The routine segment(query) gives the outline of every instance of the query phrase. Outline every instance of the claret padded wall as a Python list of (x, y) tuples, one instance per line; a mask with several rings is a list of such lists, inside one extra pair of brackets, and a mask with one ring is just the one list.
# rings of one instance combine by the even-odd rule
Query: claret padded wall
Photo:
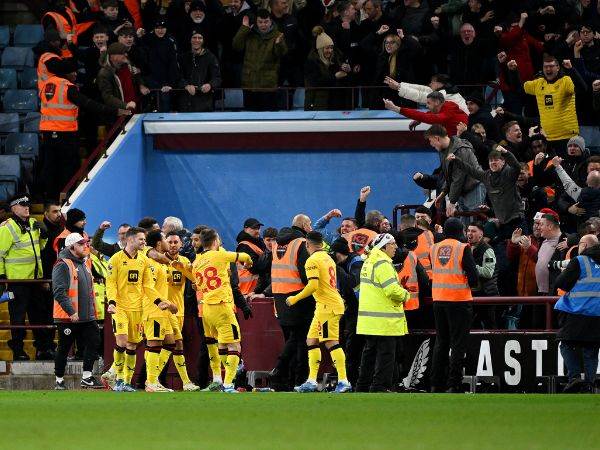
[[(104, 220), (111, 220), (114, 226), (106, 235), (114, 241), (117, 225), (122, 222), (135, 223), (145, 214), (161, 220), (168, 215), (180, 216), (186, 225), (206, 224), (217, 227), (227, 248), (234, 249), (236, 236), (245, 218), (256, 217), (267, 226), (289, 226), (292, 216), (303, 211), (314, 220), (334, 208), (340, 208), (344, 215), (353, 216), (360, 187), (370, 185), (373, 191), (368, 201), (368, 209), (378, 209), (389, 215), (395, 204), (421, 202), (422, 194), (411, 178), (415, 171), (432, 171), (439, 163), (436, 152), (428, 147), (421, 132), (408, 132), (408, 121), (388, 112), (280, 112), (272, 113), (152, 114), (135, 116), (112, 146), (108, 154), (92, 171), (89, 182), (83, 183), (72, 196), (70, 202), (87, 213), (90, 233)], [(335, 220), (331, 226), (340, 225)]]

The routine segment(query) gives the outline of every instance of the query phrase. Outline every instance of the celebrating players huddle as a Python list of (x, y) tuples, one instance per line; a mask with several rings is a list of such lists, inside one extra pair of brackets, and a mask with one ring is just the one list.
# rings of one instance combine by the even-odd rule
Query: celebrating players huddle
[[(207, 228), (200, 233), (202, 253), (198, 254), (193, 263), (179, 254), (182, 243), (175, 231), (165, 236), (158, 230), (147, 233), (144, 229), (133, 227), (127, 233), (126, 246), (109, 260), (106, 292), (115, 336), (114, 361), (109, 370), (101, 378), (104, 385), (117, 392), (136, 392), (131, 382), (136, 366), (136, 349), (144, 337), (146, 341), (145, 356), (146, 378), (145, 391), (150, 392), (172, 392), (158, 381), (159, 376), (171, 355), (182, 381), (184, 391), (197, 391), (201, 388), (191, 382), (187, 373), (182, 341), (185, 278), (190, 279), (196, 292), (204, 329), (213, 381), (205, 390), (237, 393), (233, 383), (240, 362), (241, 337), (230, 279), (230, 264), (240, 263), (248, 268), (253, 264), (249, 254), (224, 251), (217, 231)], [(306, 382), (294, 389), (298, 392), (313, 392), (317, 390), (316, 380), (321, 358), (319, 343), (323, 342), (330, 353), (338, 374), (337, 392), (347, 392), (352, 389), (346, 378), (344, 351), (339, 344), (339, 322), (344, 312), (344, 303), (337, 289), (336, 270), (335, 263), (323, 249), (323, 241), (320, 233), (312, 232), (307, 235), (306, 245), (310, 256), (306, 262), (307, 286), (299, 293), (286, 299), (290, 306), (310, 296), (316, 299), (316, 311), (307, 337), (310, 373)], [(225, 370), (225, 378), (221, 378), (222, 365)]]

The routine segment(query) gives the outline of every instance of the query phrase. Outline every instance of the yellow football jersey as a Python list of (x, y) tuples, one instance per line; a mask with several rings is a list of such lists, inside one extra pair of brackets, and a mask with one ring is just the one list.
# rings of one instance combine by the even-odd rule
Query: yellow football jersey
[(122, 250), (113, 255), (109, 260), (108, 269), (108, 275), (106, 279), (106, 294), (109, 301), (113, 300), (117, 302), (117, 307), (127, 311), (142, 311), (143, 304), (143, 300), (145, 296), (156, 299), (159, 295), (154, 288), (154, 278), (149, 266), (148, 258), (139, 251), (134, 258)]
[(208, 304), (229, 303), (233, 302), (233, 297), (230, 280), (230, 264), (238, 261), (238, 253), (226, 251), (222, 251), (210, 250), (197, 256), (192, 266), (192, 271), (194, 275), (197, 288), (202, 294), (202, 302)]
[(344, 303), (342, 298), (337, 289), (336, 265), (332, 258), (326, 252), (321, 250), (314, 253), (307, 259), (305, 266), (306, 276), (308, 280), (314, 279), (318, 279), (318, 286), (316, 291), (312, 294), (317, 304), (317, 308), (321, 305), (326, 305), (335, 314), (344, 314)]
[(144, 296), (143, 309), (143, 313), (144, 319), (147, 318), (168, 317), (169, 312), (165, 310), (161, 310), (155, 303), (158, 298), (162, 300), (168, 300), (168, 296), (169, 286), (167, 280), (167, 266), (156, 261), (150, 258), (147, 258), (149, 267), (153, 277), (154, 287), (159, 297), (152, 297)]
[[(172, 303), (176, 305), (178, 309), (177, 316), (184, 316), (184, 302), (185, 278), (181, 271), (177, 270), (168, 265), (167, 270), (168, 292), (168, 300)], [(179, 255), (176, 261), (180, 261), (187, 267), (190, 263), (189, 259), (184, 256)]]

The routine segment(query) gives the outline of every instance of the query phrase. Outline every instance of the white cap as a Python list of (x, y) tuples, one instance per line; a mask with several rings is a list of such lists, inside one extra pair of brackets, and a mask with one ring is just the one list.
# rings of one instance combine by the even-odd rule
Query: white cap
[(391, 234), (387, 233), (383, 233), (378, 235), (377, 235), (373, 241), (372, 246), (373, 249), (380, 249), (389, 243), (395, 241), (394, 237)]
[(65, 242), (65, 247), (70, 247), (77, 243), (81, 242), (82, 241), (87, 241), (87, 239), (80, 234), (78, 233), (71, 233), (66, 237)]

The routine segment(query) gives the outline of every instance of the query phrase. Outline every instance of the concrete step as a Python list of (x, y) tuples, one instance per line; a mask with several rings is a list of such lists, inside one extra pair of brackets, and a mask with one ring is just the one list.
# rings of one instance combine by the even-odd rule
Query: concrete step
[[(12, 375), (54, 375), (54, 361), (20, 361), (18, 362), (13, 362), (9, 364), (9, 373)], [(83, 361), (68, 361), (65, 373), (67, 375), (81, 375), (83, 370)], [(96, 361), (94, 365), (93, 373), (98, 373), (99, 361)]]
[[(53, 390), (55, 385), (55, 375), (21, 375), (17, 376), (13, 375), (0, 375), (0, 390)], [(64, 380), (68, 390), (81, 390), (80, 385), (81, 375), (65, 375)]]

